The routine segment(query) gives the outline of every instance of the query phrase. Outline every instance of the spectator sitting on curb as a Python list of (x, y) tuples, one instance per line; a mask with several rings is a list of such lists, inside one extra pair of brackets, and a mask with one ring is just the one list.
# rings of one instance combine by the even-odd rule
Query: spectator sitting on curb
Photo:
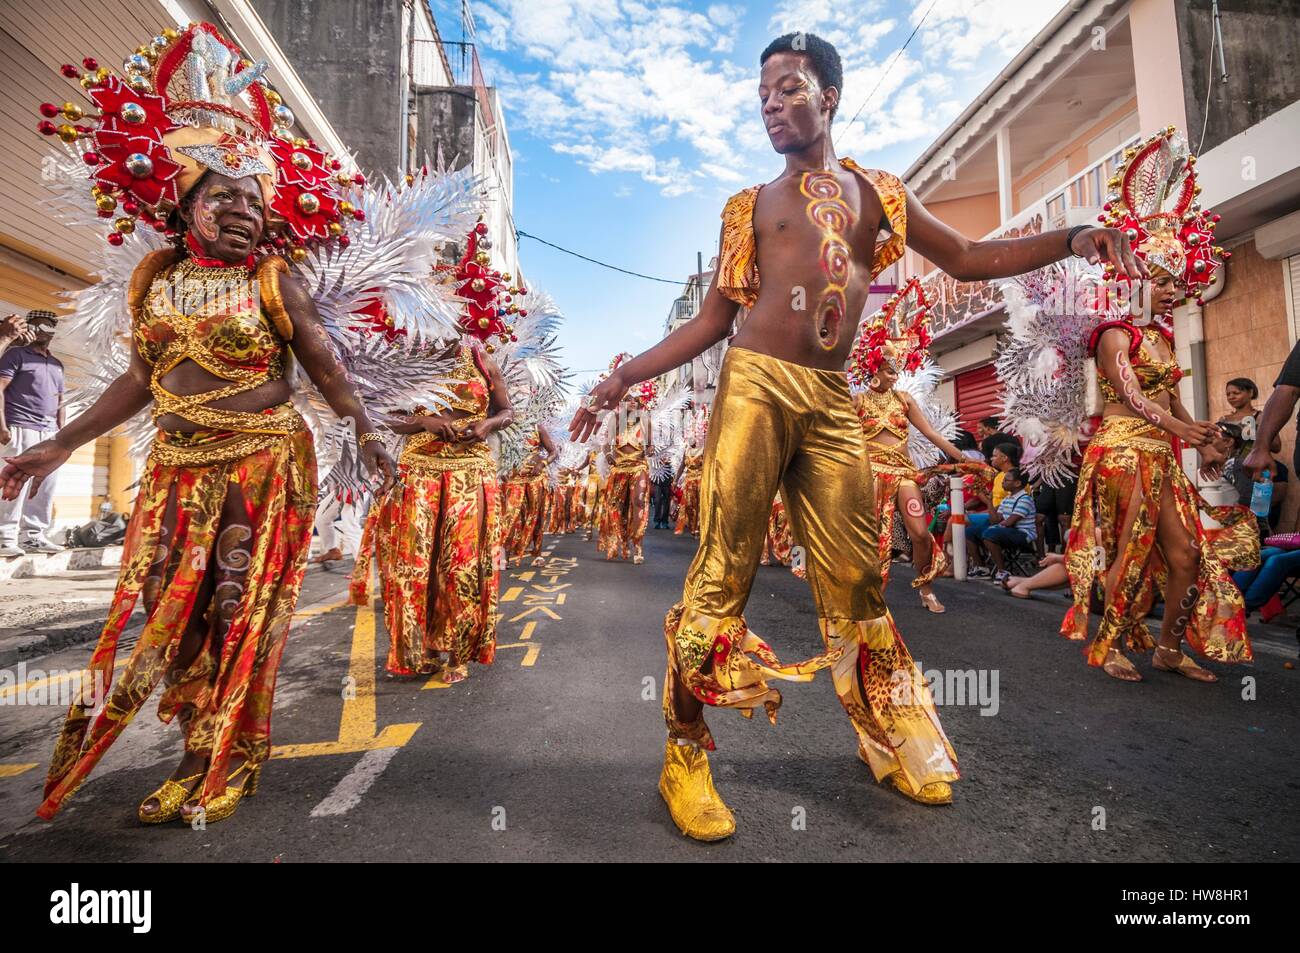
[(993, 516), (998, 506), (1006, 496), (1005, 477), (1008, 471), (1019, 465), (1021, 450), (1018, 444), (1002, 443), (992, 450), (990, 463), (998, 472), (992, 483), (990, 494), (985, 494), (976, 486), (976, 497), (981, 510), (967, 515), (967, 547), (971, 577), (982, 578), (991, 575), (981, 543), (985, 532), (994, 523)]
[(1053, 589), (1068, 586), (1069, 578), (1064, 554), (1049, 553), (1039, 560), (1040, 572), (1030, 577), (1008, 576), (1000, 582), (1004, 590), (1017, 598), (1028, 599), (1033, 598), (1030, 594), (1033, 590), (1048, 588)]
[(1025, 477), (1017, 467), (1004, 471), (1002, 483), (1006, 494), (997, 505), (997, 514), (987, 529), (982, 532), (981, 540), (988, 550), (995, 569), (994, 579), (999, 583), (1009, 577), (1004, 560), (1004, 549), (1013, 548), (1023, 549), (1031, 547), (1036, 537), (1035, 509), (1033, 499), (1025, 490)]
[(1287, 550), (1275, 547), (1263, 547), (1260, 554), (1261, 562), (1257, 569), (1233, 573), (1234, 581), (1243, 594), (1247, 613), (1258, 610), (1262, 621), (1268, 622), (1284, 613), (1285, 609), (1277, 595), (1287, 579), (1300, 574), (1300, 549)]

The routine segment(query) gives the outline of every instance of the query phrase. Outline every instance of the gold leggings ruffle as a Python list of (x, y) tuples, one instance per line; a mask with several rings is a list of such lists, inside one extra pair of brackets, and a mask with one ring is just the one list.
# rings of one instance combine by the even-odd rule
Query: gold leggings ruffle
[[(669, 684), (663, 705), (670, 735), (714, 747), (703, 718), (684, 724), (675, 712), (671, 685), (678, 684), (703, 704), (737, 709), (747, 716), (761, 706), (773, 722), (782, 696), (767, 680), (809, 681), (820, 668), (831, 668), (837, 691), (877, 779), (902, 770), (913, 787), (958, 777), (955, 755), (941, 728), (931, 698), (885, 606), (882, 595), (871, 466), (844, 374), (807, 368), (734, 346), (725, 357), (706, 445), (701, 491), (701, 543), (687, 576), (682, 602), (671, 610), (666, 621)], [(807, 575), (817, 608), (825, 651), (795, 664), (782, 663), (768, 645), (749, 630), (742, 616), (767, 534), (771, 505), (779, 486), (794, 536), (804, 550)]]

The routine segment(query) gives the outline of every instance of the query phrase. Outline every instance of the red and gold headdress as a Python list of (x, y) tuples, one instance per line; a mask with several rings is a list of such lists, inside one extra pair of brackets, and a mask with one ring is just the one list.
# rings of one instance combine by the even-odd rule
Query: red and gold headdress
[(210, 23), (190, 24), (184, 31), (166, 29), (124, 61), (121, 76), (87, 56), (82, 62), (85, 74), (69, 63), (62, 67), (63, 76), (78, 80), (98, 114), (74, 103), (42, 104), (38, 130), (78, 149), (87, 167), (100, 217), (115, 219), (108, 241), (119, 245), (140, 221), (166, 232), (168, 216), (208, 169), (235, 178), (254, 176), (261, 185), (267, 212), (267, 243), (299, 261), (307, 254), (304, 247), (337, 238), (346, 245), (342, 217), (363, 218), (363, 213), (341, 198), (336, 186), (361, 185), (364, 178), (341, 172), (342, 165), (310, 140), (292, 136), (293, 114), (263, 79), (266, 62), (253, 63)]
[[(1141, 144), (1124, 151), (1124, 163), (1107, 183), (1111, 190), (1099, 219), (1105, 226), (1123, 229), (1140, 259), (1168, 271), (1193, 298), (1200, 297), (1203, 287), (1215, 283), (1214, 269), (1231, 255), (1213, 244), (1213, 232), (1220, 216), (1204, 213), (1196, 199), (1202, 188), (1196, 183), (1195, 158), (1188, 150), (1187, 143), (1172, 125)], [(1106, 265), (1106, 276), (1114, 275), (1114, 265)]]
[[(858, 338), (849, 358), (847, 374), (853, 386), (866, 386), (885, 362), (900, 371), (913, 372), (920, 367), (932, 340), (929, 324), (931, 304), (918, 277), (911, 277), (885, 303), (881, 308), (862, 323)], [(916, 303), (911, 304), (909, 300), (914, 294)]]
[[(511, 286), (512, 275), (491, 269), (489, 250), (492, 246), (486, 223), (479, 221), (467, 236), (465, 252), (455, 266), (442, 262), (435, 267), (444, 281), (454, 284), (456, 294), (467, 301), (459, 320), (461, 331), (486, 343), (493, 336), (502, 344), (518, 341), (514, 327), (510, 322), (515, 315), (524, 319), (528, 314), (513, 299), (528, 293), (523, 285)], [(486, 349), (490, 352), (495, 348), (489, 344)]]

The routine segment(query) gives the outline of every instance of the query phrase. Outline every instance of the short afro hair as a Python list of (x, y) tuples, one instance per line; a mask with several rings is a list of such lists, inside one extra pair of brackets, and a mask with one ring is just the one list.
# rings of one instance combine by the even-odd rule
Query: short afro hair
[[(774, 54), (784, 52), (792, 52), (808, 57), (814, 74), (823, 88), (835, 87), (843, 97), (843, 70), (840, 55), (831, 43), (812, 33), (789, 33), (776, 38), (765, 48), (760, 57), (760, 68)], [(837, 110), (833, 109), (831, 113), (832, 118)]]

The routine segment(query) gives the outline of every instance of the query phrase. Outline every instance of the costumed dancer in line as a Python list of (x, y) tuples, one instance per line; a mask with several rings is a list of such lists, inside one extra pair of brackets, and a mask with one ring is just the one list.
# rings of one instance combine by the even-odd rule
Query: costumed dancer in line
[[(943, 545), (928, 531), (925, 506), (920, 488), (925, 480), (918, 471), (946, 456), (955, 462), (964, 458), (948, 437), (956, 434), (956, 417), (931, 398), (938, 376), (937, 369), (925, 359), (929, 343), (929, 304), (919, 280), (912, 276), (864, 325), (849, 361), (849, 384), (858, 389), (853, 401), (866, 439), (873, 475), (882, 586), (887, 586), (892, 559), (894, 519), (900, 514), (910, 543), (915, 574), (911, 587), (919, 591), (922, 604), (933, 614), (945, 611), (930, 585), (947, 567)], [(909, 298), (914, 295), (917, 303), (910, 313), (906, 310)], [(900, 375), (908, 375), (910, 387), (901, 386)], [(896, 321), (900, 334), (890, 337)], [(916, 386), (916, 397), (907, 391)]]
[[(590, 454), (588, 447), (562, 438), (558, 442), (559, 450), (553, 462), (554, 475), (547, 530), (549, 534), (564, 535), (576, 532), (581, 528), (583, 517), (583, 494), (584, 488), (582, 474)], [(572, 410), (569, 406), (556, 420), (547, 422), (547, 429), (554, 435), (572, 415)]]
[(765, 566), (774, 563), (781, 566), (792, 565), (794, 544), (785, 505), (778, 490), (773, 500), (770, 509), (760, 564)]
[[(399, 458), (399, 482), (373, 506), (373, 544), (390, 643), (386, 669), (399, 676), (439, 674), (445, 684), (460, 682), (469, 676), (469, 663), (491, 664), (495, 656), (499, 570), (501, 565), (498, 484), (488, 437), (514, 422), (504, 375), (483, 347), (492, 338), (507, 345), (514, 332), (496, 298), (505, 293), (503, 277), (478, 258), (489, 227), (480, 221), (468, 235), (464, 254), (449, 283), (466, 302), (459, 326), (464, 333), (447, 346), (435, 346), (432, 356), (452, 365), (438, 383), (449, 394), (445, 407), (434, 411), (420, 405), (388, 425), (393, 432), (407, 437)], [(355, 605), (368, 602), (369, 564), (359, 560), (350, 595)]]
[[(1182, 137), (1171, 127), (1126, 152), (1124, 163), (1112, 180), (1103, 221), (1127, 233), (1151, 275), (1142, 314), (1122, 313), (1101, 322), (1089, 335), (1088, 354), (1095, 357), (1102, 402), (1102, 421), (1083, 458), (1066, 556), (1075, 601), (1060, 630), (1070, 640), (1087, 638), (1089, 598), (1098, 586), (1105, 606), (1100, 627), (1086, 653), (1089, 664), (1120, 680), (1139, 681), (1142, 677), (1120, 646), (1140, 653), (1155, 649), (1151, 667), (1203, 682), (1218, 680), (1182, 651), (1183, 639), (1203, 658), (1224, 662), (1246, 662), (1253, 657), (1246, 629), (1243, 598), (1229, 571), (1257, 566), (1259, 541), (1254, 520), (1245, 507), (1209, 507), (1184, 472), (1174, 448), (1175, 438), (1197, 449), (1204, 473), (1216, 473), (1224, 457), (1214, 446), (1215, 425), (1195, 420), (1178, 398), (1177, 386), (1182, 374), (1174, 352), (1171, 314), (1179, 297), (1198, 298), (1203, 287), (1217, 280), (1213, 272), (1226, 253), (1212, 242), (1216, 216), (1207, 215), (1196, 201), (1195, 161)], [(1165, 607), (1158, 640), (1153, 640), (1144, 619), (1161, 589)], [(1219, 528), (1203, 528), (1201, 511), (1210, 513)]]
[[(624, 397), (609, 422), (613, 429), (605, 442), (603, 452), (610, 469), (602, 494), (597, 544), (607, 560), (631, 558), (634, 564), (644, 564), (643, 541), (649, 517), (649, 457), (653, 452), (652, 422), (649, 411), (657, 395), (655, 381), (646, 381)], [(630, 354), (620, 353), (610, 363), (610, 374), (614, 373), (623, 361), (630, 359)]]
[(579, 485), (580, 491), (579, 503), (580, 513), (578, 523), (583, 532), (583, 540), (590, 541), (593, 531), (598, 525), (599, 503), (601, 498), (602, 476), (598, 463), (603, 459), (597, 451), (589, 450), (585, 461), (579, 469), (580, 479)]
[[(954, 751), (940, 728), (930, 695), (895, 627), (882, 597), (871, 465), (844, 371), (871, 279), (902, 255), (905, 242), (949, 273), (969, 281), (1025, 272), (1072, 254), (1104, 255), (1141, 274), (1120, 231), (1100, 229), (971, 242), (928, 213), (897, 177), (836, 158), (829, 133), (844, 82), (839, 57), (830, 44), (810, 33), (782, 36), (764, 51), (758, 94), (768, 138), (787, 166), (773, 182), (737, 193), (724, 208), (718, 267), (698, 314), (649, 351), (623, 364), (596, 388), (572, 425), (578, 438), (595, 430), (598, 411), (616, 408), (629, 386), (678, 367), (731, 334), (738, 309), (745, 304), (751, 312), (725, 354), (705, 450), (700, 545), (679, 603), (665, 621), (669, 660), (664, 700), (668, 734), (659, 789), (679, 830), (696, 839), (715, 840), (732, 834), (735, 822), (713, 785), (705, 752), (715, 745), (703, 718), (704, 705), (766, 711), (773, 720), (782, 698), (768, 678), (803, 682), (828, 666), (857, 737), (859, 753), (876, 777), (923, 804), (948, 804), (958, 775)], [(807, 661), (784, 665), (743, 619), (773, 499), (779, 486), (805, 559), (826, 649)], [(792, 310), (796, 290), (807, 290), (806, 311)]]
[[(130, 420), (152, 403), (153, 434), (127, 533), (118, 583), (105, 627), (54, 750), (39, 816), (49, 819), (81, 784), (160, 682), (166, 683), (158, 714), (181, 727), (185, 750), (171, 778), (138, 807), (142, 822), (226, 818), (255, 787), (269, 752), (275, 677), (303, 577), (317, 499), (316, 452), (340, 458), (333, 468), (360, 485), (359, 461), (391, 482), (395, 466), (353, 383), (375, 369), (350, 316), (368, 302), (398, 295), (397, 322), (417, 314), (427, 330), (455, 319), (447, 301), (413, 284), (432, 264), (416, 234), (396, 251), (366, 222), (367, 198), (342, 201), (335, 185), (362, 185), (308, 140), (293, 135), (293, 115), (263, 78), (266, 62), (253, 63), (208, 23), (165, 31), (126, 60), (124, 77), (86, 58), (84, 76), (68, 64), (63, 75), (80, 79), (98, 114), (73, 104), (44, 104), (42, 129), (67, 143), (67, 167), (51, 178), (70, 221), (118, 216), (99, 267), (103, 280), (75, 296), (70, 336), (97, 366), (86, 371), (93, 403), (53, 438), (10, 460), (0, 477), (5, 495), (56, 470), (75, 448)], [(138, 601), (145, 607), (144, 626), (118, 672), (119, 639)], [(374, 198), (390, 221), (410, 208), (385, 191)], [(89, 169), (94, 205), (83, 213), (74, 192)], [(293, 380), (291, 357), (311, 381)], [(325, 427), (314, 441), (307, 419)]]
[(563, 317), (548, 294), (536, 288), (518, 289), (507, 304), (506, 311), (514, 314), (514, 333), (510, 342), (500, 346), (494, 354), (502, 368), (516, 421), (500, 433), (497, 449), (502, 501), (502, 542), (507, 557), (519, 561), (531, 555), (533, 565), (543, 565), (542, 546), (550, 500), (549, 465), (559, 459), (559, 448), (544, 423), (554, 418), (565, 403), (563, 392), (567, 375), (561, 368), (554, 337)]
[(531, 555), (533, 565), (541, 565), (544, 561), (542, 546), (551, 499), (548, 463), (558, 457), (558, 451), (551, 435), (538, 423), (523, 439), (524, 457), (505, 482), (506, 509), (508, 517), (505, 540), (507, 556), (517, 562)]
[(703, 448), (708, 426), (708, 407), (696, 411), (696, 419), (675, 480), (680, 483), (682, 493), (674, 533), (679, 536), (685, 532), (698, 538), (700, 518), (699, 506), (700, 496), (700, 484), (703, 470), (704, 452)]

